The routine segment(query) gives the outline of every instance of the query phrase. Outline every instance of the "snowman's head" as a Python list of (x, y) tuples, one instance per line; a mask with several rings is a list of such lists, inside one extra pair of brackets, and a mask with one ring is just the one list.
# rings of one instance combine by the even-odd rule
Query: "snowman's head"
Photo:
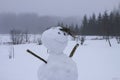
[(68, 38), (68, 33), (64, 30), (66, 29), (62, 29), (64, 28), (57, 26), (59, 27), (53, 27), (49, 29), (44, 32), (43, 31), (42, 38), (41, 39), (43, 44), (48, 50), (54, 54), (58, 54), (62, 53), (66, 46), (67, 46)]

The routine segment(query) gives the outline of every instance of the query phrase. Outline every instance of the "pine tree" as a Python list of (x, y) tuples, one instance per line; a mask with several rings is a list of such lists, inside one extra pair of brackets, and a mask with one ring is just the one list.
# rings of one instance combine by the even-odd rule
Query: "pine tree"
[(102, 16), (100, 12), (97, 19), (97, 23), (96, 24), (98, 25), (96, 25), (98, 29), (97, 35), (98, 34), (99, 35), (103, 35), (102, 22)]
[(110, 47), (111, 47), (110, 38), (109, 40), (110, 36), (110, 32), (109, 21), (109, 16), (107, 12), (105, 10), (103, 17), (102, 23), (103, 23), (104, 30), (106, 38), (106, 39), (108, 42)]
[(81, 35), (83, 35), (87, 34), (88, 21), (87, 16), (85, 14), (82, 21), (81, 31)]

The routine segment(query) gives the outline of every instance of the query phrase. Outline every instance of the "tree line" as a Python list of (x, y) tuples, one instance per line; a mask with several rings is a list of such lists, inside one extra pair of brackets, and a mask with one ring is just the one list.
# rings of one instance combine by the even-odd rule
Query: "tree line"
[(97, 18), (95, 14), (94, 14), (88, 19), (86, 15), (84, 16), (83, 21), (81, 26), (81, 30), (80, 33), (84, 35), (95, 35), (110, 36), (116, 36), (120, 35), (120, 14), (117, 12), (113, 13), (115, 12), (110, 12), (110, 14), (107, 13), (107, 11), (105, 11), (104, 14), (99, 13), (98, 17)]
[(102, 15), (100, 12), (98, 16), (97, 16), (94, 14), (88, 18), (87, 15), (84, 15), (82, 22), (82, 23), (81, 25), (77, 25), (76, 23), (76, 25), (72, 24), (68, 25), (66, 23), (66, 25), (62, 23), (58, 23), (58, 26), (66, 27), (70, 29), (72, 31), (73, 31), (74, 34), (79, 35), (91, 35), (106, 36), (116, 36), (120, 35), (120, 16), (119, 12), (113, 12), (107, 13), (107, 11), (105, 11)]
[(76, 24), (76, 25), (71, 23), (70, 25), (61, 23), (58, 23), (58, 26), (66, 27), (70, 29), (75, 35), (89, 35), (104, 36), (120, 36), (120, 3), (118, 9), (114, 9), (114, 10), (110, 12), (104, 11), (102, 14), (100, 13), (97, 15), (93, 13), (91, 16), (84, 15), (83, 19), (82, 20), (82, 24), (80, 25)]

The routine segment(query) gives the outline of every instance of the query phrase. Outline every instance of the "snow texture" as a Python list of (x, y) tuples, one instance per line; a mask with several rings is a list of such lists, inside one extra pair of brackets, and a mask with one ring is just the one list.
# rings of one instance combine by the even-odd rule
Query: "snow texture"
[(68, 34), (59, 30), (61, 27), (54, 27), (52, 28), (51, 28), (47, 30), (44, 32), (43, 31), (42, 38), (43, 39), (41, 39), (44, 46), (50, 51), (51, 51), (51, 54), (55, 54), (53, 53), (57, 54), (62, 53), (65, 48), (67, 45), (68, 40), (68, 36), (63, 34)]
[(41, 66), (40, 67), (38, 71), (38, 74), (39, 80), (77, 80), (78, 78), (78, 73), (76, 63), (70, 58), (63, 53), (63, 51), (67, 45), (68, 38), (67, 38), (68, 36), (64, 34), (68, 34), (62, 31), (60, 31), (61, 27), (55, 27), (50, 29), (49, 29), (44, 32), (42, 36), (42, 42), (46, 47), (47, 48), (48, 48), (50, 52), (47, 52), (50, 54), (47, 61), (48, 61), (48, 63)]
[[(116, 39), (110, 39), (112, 46), (113, 47), (109, 47), (109, 43), (104, 40), (93, 40), (93, 38), (101, 38), (101, 36), (86, 36), (86, 40), (83, 45), (78, 47), (76, 51), (74, 56), (72, 58), (76, 64), (78, 68), (78, 80), (120, 80), (120, 44), (117, 44), (117, 43)], [(29, 44), (14, 45), (14, 58), (10, 59), (9, 58), (8, 56), (11, 50), (11, 46), (7, 45), (0, 45), (0, 80), (39, 80), (38, 78), (38, 74), (37, 74), (40, 68), (39, 67), (44, 65), (44, 63), (38, 59), (26, 52), (27, 49), (29, 49), (34, 52), (38, 55), (42, 57), (46, 60), (48, 59), (49, 54), (47, 54), (47, 48), (42, 45), (38, 45), (31, 43)], [(70, 41), (69, 39), (67, 47), (65, 48), (64, 53), (68, 56), (71, 51), (75, 45), (76, 43), (76, 41)], [(0, 37), (0, 39), (3, 41), (1, 42), (8, 41), (9, 41), (9, 35), (5, 35), (1, 34)]]
[(77, 71), (78, 73), (77, 68), (75, 62), (70, 58), (64, 54), (59, 54), (61, 55), (50, 55), (48, 59), (48, 64), (45, 64), (40, 67), (38, 71), (38, 74), (39, 80), (77, 80), (78, 76)]

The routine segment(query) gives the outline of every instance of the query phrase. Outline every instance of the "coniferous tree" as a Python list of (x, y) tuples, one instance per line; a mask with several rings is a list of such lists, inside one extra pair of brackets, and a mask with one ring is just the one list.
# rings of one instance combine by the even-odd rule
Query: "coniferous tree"
[(109, 40), (110, 36), (110, 29), (109, 20), (109, 16), (107, 12), (105, 10), (103, 17), (103, 22), (102, 20), (103, 24), (102, 26), (104, 27), (105, 37), (106, 35), (106, 41), (108, 41), (110, 47), (111, 47), (110, 38)]
[(116, 30), (116, 35), (120, 35), (120, 14), (117, 12), (115, 16), (115, 19), (114, 24), (116, 29), (115, 32)]
[(78, 35), (79, 33), (79, 29), (77, 23), (74, 30), (76, 32), (74, 33)]
[(95, 35), (96, 33), (97, 28), (96, 30), (97, 26), (96, 28), (96, 15), (94, 14), (93, 13), (92, 17), (90, 17), (88, 25), (88, 30), (90, 31), (87, 31), (89, 35)]
[(109, 24), (108, 26), (109, 21), (109, 17), (107, 12), (105, 11), (103, 15), (102, 24), (102, 25), (104, 28), (104, 34), (107, 36), (109, 36), (109, 29), (108, 31)]
[(86, 15), (84, 15), (81, 28), (81, 35), (83, 35), (87, 34), (87, 32), (88, 20)]
[(102, 16), (100, 12), (97, 19), (97, 24), (96, 22), (98, 30), (97, 33), (99, 35), (103, 35), (102, 22)]
[(109, 29), (110, 35), (115, 35), (115, 31), (114, 20), (114, 15), (112, 11), (109, 16), (109, 24), (108, 22), (109, 26)]

